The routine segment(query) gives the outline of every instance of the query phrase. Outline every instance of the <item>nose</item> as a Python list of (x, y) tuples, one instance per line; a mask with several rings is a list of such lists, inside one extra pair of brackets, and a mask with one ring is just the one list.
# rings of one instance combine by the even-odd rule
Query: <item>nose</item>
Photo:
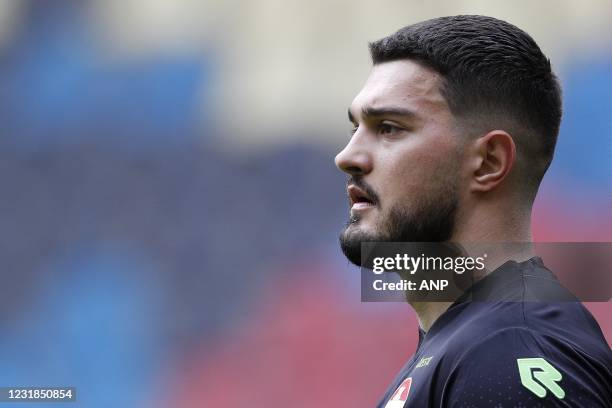
[(350, 175), (365, 175), (371, 172), (373, 163), (371, 153), (364, 142), (359, 136), (358, 134), (355, 134), (343, 150), (338, 153), (335, 158), (335, 164), (340, 170)]

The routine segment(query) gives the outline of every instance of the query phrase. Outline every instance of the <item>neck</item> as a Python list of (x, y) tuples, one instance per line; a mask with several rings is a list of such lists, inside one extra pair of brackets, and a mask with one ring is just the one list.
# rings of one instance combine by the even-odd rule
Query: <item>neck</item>
[[(461, 244), (470, 255), (477, 256), (487, 253), (486, 269), (482, 274), (473, 277), (476, 281), (483, 278), (509, 260), (520, 262), (527, 260), (534, 256), (530, 243), (532, 239), (530, 224), (530, 212), (509, 211), (499, 217), (499, 208), (495, 211), (496, 215), (484, 209), (470, 213), (471, 217), (462, 218), (459, 213), (457, 219), (466, 219), (470, 221), (458, 224), (450, 241)], [(417, 315), (421, 329), (427, 332), (438, 318), (451, 306), (453, 302), (410, 302)], [(508, 243), (511, 245), (499, 245), (503, 243)]]
[(453, 302), (411, 302), (410, 304), (415, 311), (418, 319), (420, 328), (427, 333), (433, 324), (450, 306)]

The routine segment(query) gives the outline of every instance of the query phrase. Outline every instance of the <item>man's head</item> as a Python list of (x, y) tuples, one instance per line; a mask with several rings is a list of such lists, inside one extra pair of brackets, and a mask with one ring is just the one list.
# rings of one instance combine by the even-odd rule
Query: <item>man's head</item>
[(517, 208), (530, 209), (543, 175), (551, 162), (561, 117), (561, 90), (548, 60), (530, 36), (511, 24), (485, 16), (455, 16), (433, 19), (403, 28), (390, 36), (369, 45), (374, 66), (365, 84), (349, 108), (349, 118), (353, 125), (352, 138), (336, 158), (337, 167), (349, 174), (348, 189), (352, 209), (350, 219), (340, 238), (343, 251), (352, 262), (360, 264), (360, 242), (365, 241), (445, 241), (453, 238), (463, 223), (480, 207), (496, 202), (510, 203)]

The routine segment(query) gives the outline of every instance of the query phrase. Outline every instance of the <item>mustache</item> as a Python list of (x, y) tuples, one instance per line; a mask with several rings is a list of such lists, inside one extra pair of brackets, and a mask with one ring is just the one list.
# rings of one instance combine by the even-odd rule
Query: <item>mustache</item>
[(347, 179), (347, 189), (351, 185), (355, 185), (361, 189), (367, 194), (369, 199), (371, 200), (374, 205), (378, 205), (380, 201), (379, 197), (372, 187), (365, 182), (362, 177), (358, 176), (349, 176)]

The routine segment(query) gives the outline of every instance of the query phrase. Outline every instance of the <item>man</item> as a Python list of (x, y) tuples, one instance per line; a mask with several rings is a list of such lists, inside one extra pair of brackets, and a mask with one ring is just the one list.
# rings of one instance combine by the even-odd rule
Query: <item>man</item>
[[(349, 143), (336, 157), (336, 165), (349, 175), (347, 187), (350, 204), (350, 220), (340, 236), (342, 251), (353, 264), (361, 265), (361, 242), (531, 242), (530, 221), (531, 209), (538, 187), (551, 162), (561, 119), (561, 89), (548, 61), (530, 35), (509, 23), (485, 16), (455, 16), (432, 19), (405, 28), (369, 45), (374, 65), (364, 86), (349, 107), (349, 118), (353, 126)], [(544, 302), (539, 287), (561, 291), (552, 274), (527, 250), (495, 263), (496, 269), (482, 278), (454, 302), (411, 302), (419, 320), (419, 345), (413, 358), (404, 366), (380, 402), (379, 407), (612, 407), (612, 354), (593, 316), (578, 302)], [(485, 293), (491, 301), (471, 302), (470, 297)]]

